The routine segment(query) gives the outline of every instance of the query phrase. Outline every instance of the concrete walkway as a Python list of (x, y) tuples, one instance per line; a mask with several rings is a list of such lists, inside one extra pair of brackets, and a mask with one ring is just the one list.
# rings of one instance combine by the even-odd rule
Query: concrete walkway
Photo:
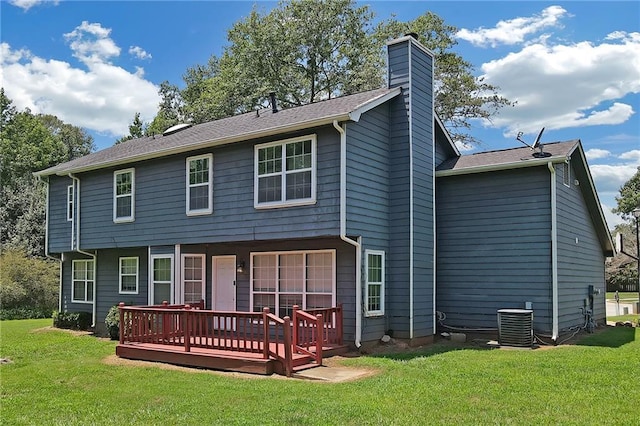
[(334, 383), (344, 382), (361, 379), (372, 375), (377, 372), (373, 370), (368, 370), (339, 366), (330, 366), (324, 365), (297, 372), (293, 374), (294, 378), (310, 380), (315, 380)]

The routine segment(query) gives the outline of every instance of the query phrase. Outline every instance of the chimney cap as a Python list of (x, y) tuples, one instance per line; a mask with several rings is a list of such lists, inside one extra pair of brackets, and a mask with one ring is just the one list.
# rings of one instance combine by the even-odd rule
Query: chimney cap
[(405, 34), (405, 36), (409, 36), (415, 39), (415, 40), (419, 40), (419, 37), (417, 33), (415, 32), (409, 32)]

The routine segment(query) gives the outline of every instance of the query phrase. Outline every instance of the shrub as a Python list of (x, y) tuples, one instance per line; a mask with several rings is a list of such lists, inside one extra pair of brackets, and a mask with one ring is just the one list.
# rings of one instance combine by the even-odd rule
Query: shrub
[(51, 318), (53, 312), (52, 310), (33, 308), (22, 307), (18, 307), (18, 308), (0, 309), (0, 320), (9, 320), (30, 319)]
[(119, 340), (119, 333), (120, 319), (119, 310), (117, 305), (111, 307), (107, 314), (105, 318), (105, 324), (109, 335), (112, 340)]
[(58, 265), (53, 261), (29, 257), (24, 253), (18, 250), (4, 250), (0, 256), (0, 299), (2, 303), (2, 309), (24, 308), (52, 312), (58, 306), (58, 288), (59, 284)]
[(66, 329), (83, 330), (88, 330), (91, 325), (92, 314), (88, 312), (56, 312), (53, 316), (53, 323), (54, 327)]

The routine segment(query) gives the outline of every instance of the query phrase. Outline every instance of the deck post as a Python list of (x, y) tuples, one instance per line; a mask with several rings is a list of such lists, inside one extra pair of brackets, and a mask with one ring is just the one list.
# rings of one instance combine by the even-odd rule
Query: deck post
[(324, 322), (324, 318), (322, 314), (317, 314), (316, 317), (316, 337), (315, 335), (316, 341), (316, 361), (318, 365), (322, 365), (322, 353), (323, 345), (324, 337), (323, 339)]
[(291, 329), (291, 322), (290, 317), (286, 316), (282, 319), (284, 320), (283, 338), (285, 357), (285, 373), (287, 377), (291, 377), (292, 373), (292, 352)]
[(338, 311), (336, 314), (336, 333), (337, 343), (340, 345), (344, 344), (343, 343), (343, 305), (341, 302), (338, 306)]
[(190, 340), (191, 332), (190, 327), (191, 325), (189, 320), (190, 305), (186, 304), (184, 307), (183, 311), (184, 323), (184, 340), (185, 350), (186, 352), (190, 352)]
[(292, 318), (293, 322), (292, 335), (292, 344), (294, 345), (298, 345), (299, 339), (299, 334), (298, 336), (299, 328), (299, 319), (297, 313), (300, 309), (299, 305), (293, 305), (292, 309), (293, 313)]
[(263, 358), (268, 360), (269, 356), (269, 320), (268, 316), (269, 312), (269, 308), (264, 306), (263, 311)]
[[(167, 321), (167, 312), (163, 311), (161, 316), (162, 320), (162, 339), (163, 343), (167, 343), (169, 340), (169, 321)], [(162, 304), (163, 309), (167, 309), (168, 307), (168, 301), (163, 301)]]
[(120, 302), (118, 306), (119, 306), (119, 342), (120, 344), (124, 344), (124, 312), (123, 307), (125, 306), (124, 302)]

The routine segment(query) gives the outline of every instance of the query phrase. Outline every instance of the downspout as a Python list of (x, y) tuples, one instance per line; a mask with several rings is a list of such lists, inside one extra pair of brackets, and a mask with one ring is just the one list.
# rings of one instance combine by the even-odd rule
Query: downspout
[(97, 288), (96, 284), (97, 282), (97, 255), (84, 251), (80, 249), (80, 213), (81, 209), (80, 190), (80, 179), (71, 173), (67, 174), (74, 182), (74, 187), (77, 191), (77, 195), (74, 199), (75, 203), (74, 204), (75, 211), (74, 217), (76, 228), (75, 236), (76, 238), (75, 251), (85, 255), (93, 259), (93, 287), (92, 316), (92, 327), (96, 327), (97, 310), (97, 306), (96, 302), (97, 296), (96, 292)]
[(551, 250), (552, 272), (552, 341), (557, 342), (559, 333), (558, 316), (558, 261), (557, 257), (558, 253), (557, 230), (557, 200), (556, 177), (556, 173), (555, 168), (552, 162), (548, 162), (547, 165), (551, 175)]
[(38, 176), (38, 180), (44, 183), (46, 188), (45, 203), (45, 236), (44, 249), (45, 257), (54, 260), (58, 262), (59, 266), (59, 289), (58, 312), (62, 311), (62, 275), (63, 271), (62, 267), (63, 261), (63, 255), (59, 258), (50, 255), (48, 246), (49, 222), (49, 179), (45, 180)]
[(362, 299), (361, 276), (361, 236), (356, 241), (346, 236), (346, 132), (344, 128), (339, 125), (337, 120), (333, 120), (333, 126), (340, 134), (340, 239), (355, 247), (356, 255), (355, 264), (355, 288), (356, 292), (355, 303), (355, 339), (354, 343), (357, 348), (361, 347), (362, 327)]

